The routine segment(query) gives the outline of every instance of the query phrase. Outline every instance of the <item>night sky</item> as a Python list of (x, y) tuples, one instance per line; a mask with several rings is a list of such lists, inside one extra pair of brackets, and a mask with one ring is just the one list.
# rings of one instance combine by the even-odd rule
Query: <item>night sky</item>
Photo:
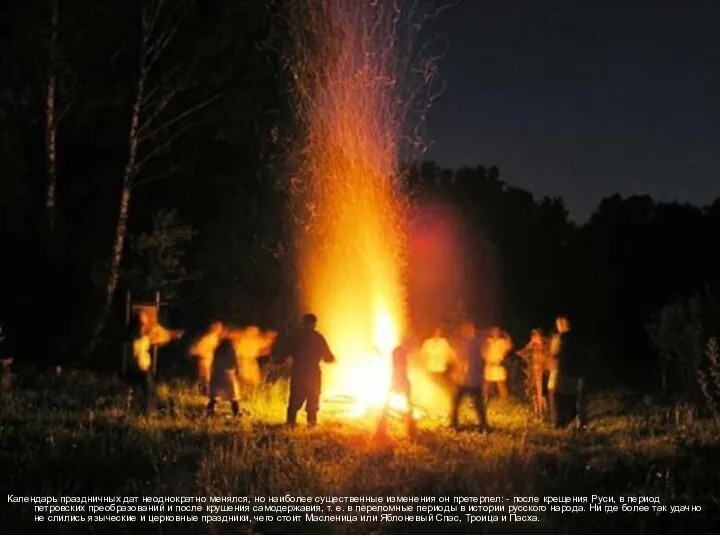
[(432, 145), (428, 156), (446, 167), (498, 165), (502, 180), (540, 195), (563, 196), (573, 220), (585, 222), (602, 197), (617, 192), (626, 195), (646, 193), (659, 200), (709, 204), (720, 192), (720, 1), (619, 2), (569, 1), (466, 0), (442, 13), (428, 28), (447, 37), (450, 49), (439, 67), (447, 88), (430, 112), (426, 128)]

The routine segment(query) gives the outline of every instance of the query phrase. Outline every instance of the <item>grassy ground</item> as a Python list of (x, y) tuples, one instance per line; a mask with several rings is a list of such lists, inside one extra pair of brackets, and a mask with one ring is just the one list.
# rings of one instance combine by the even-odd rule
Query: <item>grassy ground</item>
[[(435, 420), (421, 421), (419, 437), (410, 441), (398, 425), (388, 441), (375, 440), (371, 421), (347, 423), (321, 414), (321, 427), (312, 431), (302, 426), (292, 432), (281, 427), (287, 388), (281, 384), (257, 389), (243, 405), (248, 413), (242, 420), (225, 417), (227, 404), (221, 404), (217, 418), (208, 421), (203, 415), (204, 400), (182, 385), (160, 388), (160, 409), (147, 416), (135, 414), (126, 388), (118, 382), (83, 373), (42, 380), (2, 395), (0, 407), (0, 491), (17, 496), (171, 496), (369, 495), (486, 496), (616, 496), (659, 496), (667, 512), (623, 513), (586, 512), (577, 514), (544, 513), (536, 522), (417, 523), (398, 522), (272, 523), (59, 523), (35, 522), (33, 504), (9, 503), (4, 495), (0, 507), (0, 532), (167, 533), (209, 532), (266, 533), (299, 532), (377, 533), (428, 532), (616, 532), (711, 532), (720, 526), (716, 481), (720, 440), (717, 423), (678, 417), (647, 404), (628, 409), (617, 396), (594, 396), (591, 402), (591, 428), (588, 432), (556, 431), (529, 421), (523, 406), (491, 404), (489, 414), (494, 433), (452, 432)], [(701, 512), (670, 513), (670, 505), (702, 505)], [(168, 409), (169, 395), (175, 398), (174, 414)], [(469, 409), (464, 419), (473, 420)]]

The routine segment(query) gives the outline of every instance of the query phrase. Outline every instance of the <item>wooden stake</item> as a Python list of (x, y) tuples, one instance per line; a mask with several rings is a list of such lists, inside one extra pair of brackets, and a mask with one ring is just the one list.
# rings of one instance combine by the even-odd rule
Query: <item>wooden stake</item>
[[(157, 377), (157, 366), (158, 346), (153, 344), (153, 367), (152, 365), (153, 373), (153, 378), (156, 379)], [(156, 310), (157, 324), (160, 324), (160, 291), (156, 291), (156, 299), (155, 297)]]
[(127, 333), (131, 320), (131, 294), (129, 290), (126, 293), (125, 326), (125, 330), (123, 338), (123, 352), (121, 368), (121, 373), (122, 377), (125, 377), (127, 370), (128, 345), (127, 338)]

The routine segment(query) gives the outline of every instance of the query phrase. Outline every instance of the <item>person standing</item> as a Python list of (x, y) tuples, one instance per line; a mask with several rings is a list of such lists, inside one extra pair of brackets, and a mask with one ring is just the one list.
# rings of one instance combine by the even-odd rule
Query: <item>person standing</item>
[(131, 321), (126, 334), (126, 339), (129, 343), (132, 352), (133, 360), (127, 374), (132, 392), (137, 394), (139, 400), (138, 404), (141, 412), (148, 413), (153, 405), (155, 390), (155, 385), (151, 352), (150, 353), (151, 341), (152, 320), (149, 313), (141, 308)]
[(322, 381), (320, 362), (335, 363), (335, 356), (331, 351), (324, 336), (316, 330), (317, 318), (314, 314), (308, 313), (303, 318), (301, 328), (292, 335), (283, 349), (282, 356), (278, 361), (283, 361), (288, 357), (292, 358), (290, 385), (290, 392), (287, 410), (287, 425), (292, 427), (296, 425), (297, 414), (304, 404), (307, 416), (307, 424), (314, 427), (317, 423)]
[(209, 384), (209, 394), (210, 400), (207, 407), (207, 412), (210, 417), (214, 416), (215, 408), (217, 401), (222, 398), (229, 400), (231, 404), (232, 415), (237, 418), (240, 414), (239, 397), (239, 386), (237, 373), (238, 369), (238, 362), (233, 343), (226, 333), (221, 336), (217, 349), (214, 352), (211, 368), (211, 372)]
[(209, 395), (211, 371), (214, 355), (221, 339), (226, 334), (226, 328), (222, 322), (216, 321), (211, 324), (207, 332), (194, 342), (191, 346), (189, 352), (190, 356), (196, 359), (198, 370), (197, 380), (200, 393), (205, 395)]
[(534, 412), (536, 416), (542, 416), (547, 408), (547, 404), (543, 390), (543, 374), (546, 363), (547, 351), (548, 346), (547, 341), (539, 329), (534, 329), (531, 333), (530, 339), (526, 346), (518, 352), (518, 355), (525, 360), (526, 364), (527, 387), (527, 396), (532, 404)]
[(378, 433), (384, 435), (387, 431), (387, 425), (390, 408), (390, 400), (392, 395), (398, 395), (404, 398), (405, 404), (404, 416), (409, 436), (414, 437), (416, 433), (416, 427), (411, 396), (411, 386), (408, 373), (408, 369), (409, 357), (413, 348), (411, 340), (406, 338), (402, 340), (401, 344), (395, 348), (392, 354), (392, 368), (391, 383), (387, 398), (383, 408), (378, 426)]
[(485, 360), (485, 373), (484, 392), (486, 402), (489, 398), (489, 393), (490, 389), (493, 384), (497, 387), (499, 397), (502, 401), (506, 400), (508, 395), (507, 382), (507, 371), (503, 364), (507, 356), (512, 349), (513, 345), (512, 341), (509, 335), (498, 327), (496, 326), (491, 329), (489, 334), (483, 343), (483, 356)]
[(565, 317), (557, 317), (556, 322), (556, 331), (551, 339), (549, 359), (550, 363), (550, 374), (548, 385), (551, 419), (554, 427), (559, 428), (567, 427), (574, 421), (579, 428), (584, 429), (587, 425), (587, 414), (585, 396), (585, 379), (583, 375), (582, 356), (578, 348), (576, 336), (571, 331), (569, 320)]
[(421, 354), (425, 363), (426, 368), (430, 373), (439, 374), (445, 373), (448, 367), (452, 363), (454, 352), (448, 340), (443, 334), (442, 330), (438, 328), (431, 338), (427, 339), (423, 344), (421, 350)]
[(451, 417), (451, 427), (457, 430), (459, 426), (459, 408), (463, 399), (467, 396), (471, 397), (478, 419), (478, 428), (484, 432), (489, 431), (484, 395), (485, 371), (485, 363), (482, 352), (482, 341), (477, 335), (477, 331), (473, 323), (466, 323), (461, 327), (462, 349), (460, 361), (465, 366), (460, 377), (461, 382), (457, 389), (453, 399)]

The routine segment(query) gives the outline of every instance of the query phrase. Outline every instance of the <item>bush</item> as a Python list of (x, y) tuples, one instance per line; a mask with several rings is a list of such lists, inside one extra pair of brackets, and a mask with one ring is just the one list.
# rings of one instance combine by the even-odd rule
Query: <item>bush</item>
[(659, 377), (663, 397), (675, 403), (687, 403), (699, 406), (704, 405), (705, 397), (698, 374), (706, 362), (706, 347), (713, 332), (719, 304), (707, 288), (703, 293), (698, 293), (689, 298), (677, 300), (664, 306), (648, 325), (648, 334), (659, 355)]

